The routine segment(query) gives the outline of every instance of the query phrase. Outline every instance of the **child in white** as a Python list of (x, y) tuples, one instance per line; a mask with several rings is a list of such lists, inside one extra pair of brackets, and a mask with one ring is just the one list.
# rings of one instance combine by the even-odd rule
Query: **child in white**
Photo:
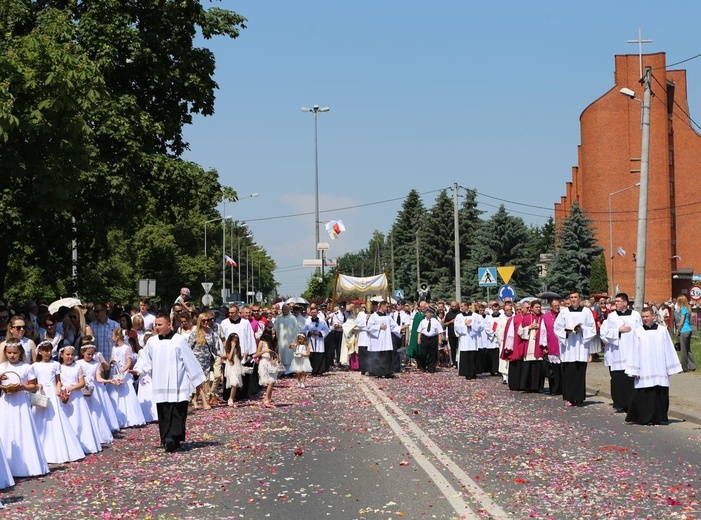
[(60, 372), (61, 384), (60, 396), (64, 409), (85, 453), (96, 453), (102, 450), (100, 439), (98, 432), (98, 427), (94, 422), (84, 395), (81, 390), (85, 385), (85, 379), (82, 369), (74, 362), (75, 350), (73, 346), (66, 346), (59, 350), (59, 357), (62, 363)]
[(234, 400), (236, 389), (242, 387), (243, 383), (242, 375), (243, 369), (241, 362), (242, 356), (238, 333), (230, 333), (225, 343), (226, 361), (224, 369), (224, 373), (226, 380), (226, 388), (230, 389), (230, 395), (228, 401), (228, 406), (234, 406)]
[(24, 349), (19, 341), (9, 340), (4, 346), (4, 354), (6, 361), (0, 364), (0, 385), (20, 385), (13, 392), (9, 393), (4, 390), (0, 396), (0, 443), (7, 459), (12, 477), (23, 477), (43, 475), (50, 472), (30, 409), (30, 401), (28, 392), (35, 392), (37, 388), (37, 379), (33, 366), (24, 362), (25, 356)]
[[(91, 384), (93, 389), (91, 400), (100, 404), (103, 417), (112, 433), (120, 430), (118, 418), (107, 390), (107, 384), (113, 384), (111, 380), (104, 379), (102, 376), (103, 372), (109, 370), (110, 366), (105, 360), (101, 353), (97, 352), (94, 343), (94, 337), (87, 335), (81, 339), (82, 344), (81, 349), (82, 359), (78, 362), (83, 370), (86, 381), (86, 385)], [(89, 346), (93, 348), (83, 348)], [(99, 380), (96, 378), (99, 374)]]
[(123, 428), (144, 425), (146, 422), (133, 385), (133, 378), (129, 371), (132, 367), (132, 350), (130, 346), (124, 343), (122, 329), (114, 329), (112, 339), (114, 343), (110, 363), (116, 373), (113, 377), (113, 383), (108, 390), (112, 402), (118, 417), (120, 427)]
[(40, 441), (41, 441), (47, 462), (57, 464), (79, 460), (85, 456), (81, 445), (59, 400), (58, 395), (61, 387), (60, 374), (60, 364), (52, 359), (53, 344), (46, 340), (38, 345), (38, 360), (33, 366), (37, 376), (39, 391), (49, 399), (48, 406), (44, 408), (36, 406), (32, 408), (32, 412)]
[[(97, 362), (94, 358), (96, 347), (91, 344), (85, 344), (81, 346), (81, 358), (75, 363), (82, 369), (85, 380), (85, 387), (88, 391), (84, 393), (93, 421), (98, 426), (98, 433), (102, 444), (107, 444), (113, 442), (112, 429), (107, 418), (107, 411), (108, 407), (114, 412), (111, 401), (104, 386), (108, 381), (104, 379), (100, 373), (102, 369), (101, 363)], [(106, 399), (106, 403), (102, 402)]]
[(138, 389), (137, 396), (145, 421), (150, 423), (158, 420), (157, 407), (153, 397), (153, 389), (151, 377), (151, 366), (143, 359), (143, 348), (137, 353), (137, 360), (133, 369), (128, 372), (133, 376), (138, 377)]
[(301, 333), (297, 335), (297, 343), (289, 345), (289, 348), (294, 350), (293, 359), (290, 366), (290, 370), (296, 373), (297, 382), (297, 386), (301, 388), (305, 388), (307, 374), (313, 372), (309, 358), (310, 354), (309, 344), (308, 346), (306, 335)]

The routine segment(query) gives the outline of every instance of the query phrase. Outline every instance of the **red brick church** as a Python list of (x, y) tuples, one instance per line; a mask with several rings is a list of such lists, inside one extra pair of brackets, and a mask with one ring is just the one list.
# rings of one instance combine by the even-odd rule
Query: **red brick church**
[[(647, 66), (652, 67), (651, 98), (647, 247), (645, 300), (662, 301), (688, 292), (694, 274), (701, 273), (701, 230), (701, 135), (690, 119), (687, 97), (686, 70), (667, 70), (665, 53), (642, 55), (643, 72)], [(581, 142), (578, 148), (578, 165), (572, 168), (572, 180), (566, 184), (566, 194), (555, 206), (555, 220), (558, 225), (564, 221), (573, 202), (577, 200), (584, 212), (594, 223), (599, 244), (605, 251), (610, 292), (614, 292), (616, 286), (633, 297), (635, 292), (635, 256), (637, 241), (638, 208), (641, 146), (641, 103), (621, 94), (620, 89), (626, 87), (634, 91), (639, 99), (643, 98), (639, 55), (616, 55), (613, 87), (587, 107), (580, 116)]]

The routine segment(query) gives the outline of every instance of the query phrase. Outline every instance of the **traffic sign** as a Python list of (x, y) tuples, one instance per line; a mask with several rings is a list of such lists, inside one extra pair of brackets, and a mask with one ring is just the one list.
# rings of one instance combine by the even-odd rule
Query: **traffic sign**
[(691, 298), (696, 301), (701, 300), (701, 287), (697, 286), (692, 286), (689, 293)]
[(514, 301), (516, 296), (515, 289), (514, 287), (508, 284), (505, 284), (500, 287), (498, 291), (498, 298), (502, 301), (509, 299)]
[(496, 267), (479, 267), (478, 270), (478, 274), (479, 286), (484, 287), (497, 287), (497, 272)]
[(212, 305), (213, 301), (213, 299), (212, 295), (208, 294), (203, 295), (201, 301), (202, 299), (202, 303), (204, 306), (208, 306)]
[(303, 259), (303, 267), (322, 267), (322, 260), (320, 259)]
[(209, 292), (211, 289), (213, 285), (213, 282), (202, 282), (201, 284), (206, 294), (209, 294)]
[(497, 267), (497, 270), (502, 279), (505, 284), (508, 284), (515, 270), (515, 266), (500, 266), (502, 267)]

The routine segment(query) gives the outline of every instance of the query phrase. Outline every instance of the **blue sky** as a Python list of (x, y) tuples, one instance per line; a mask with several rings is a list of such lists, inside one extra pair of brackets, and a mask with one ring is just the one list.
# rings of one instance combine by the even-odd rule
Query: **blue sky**
[[(303, 258), (314, 258), (314, 116), (300, 111), (301, 106), (329, 106), (331, 111), (318, 116), (320, 220), (342, 219), (348, 230), (331, 243), (330, 259), (366, 247), (373, 230), (388, 232), (401, 205), (401, 200), (352, 209), (334, 209), (405, 197), (412, 187), (422, 193), (450, 187), (455, 181), (482, 194), (549, 209), (506, 204), (507, 209), (530, 224), (544, 224), (571, 177), (571, 166), (576, 165), (580, 114), (588, 105), (613, 86), (614, 54), (637, 54), (638, 46), (626, 43), (642, 29), (645, 52), (666, 52), (668, 65), (701, 53), (698, 31), (701, 2), (676, 0), (665, 7), (658, 2), (561, 1), (427, 2), (389, 0), (321, 1), (242, 0), (213, 3), (247, 17), (247, 27), (236, 41), (222, 38), (201, 42), (216, 53), (218, 90), (214, 116), (196, 119), (184, 133), (191, 146), (185, 158), (219, 171), (223, 183), (237, 190), (241, 198), (256, 191), (260, 195), (226, 207), (226, 214), (248, 223), (256, 241), (277, 261), (281, 295), (297, 295), (305, 289), (311, 270), (301, 266)], [(688, 70), (690, 116), (701, 119), (695, 108), (701, 101), (701, 61), (701, 57), (679, 66)], [(488, 217), (501, 202), (479, 195), (480, 206)], [(424, 204), (430, 208), (437, 193), (424, 195)], [(312, 212), (302, 217), (270, 218)], [(321, 240), (329, 239), (322, 227)]]

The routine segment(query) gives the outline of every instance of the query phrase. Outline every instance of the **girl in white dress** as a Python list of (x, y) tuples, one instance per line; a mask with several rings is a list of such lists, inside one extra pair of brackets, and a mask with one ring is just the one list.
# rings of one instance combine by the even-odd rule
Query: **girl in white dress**
[(113, 344), (110, 363), (115, 371), (117, 377), (113, 379), (113, 384), (109, 387), (108, 392), (116, 413), (121, 428), (143, 426), (146, 422), (133, 385), (133, 378), (130, 372), (132, 365), (132, 348), (124, 342), (122, 329), (114, 329), (112, 336)]
[(241, 388), (243, 383), (242, 376), (242, 365), (241, 363), (242, 357), (239, 337), (237, 333), (230, 333), (225, 343), (226, 360), (224, 369), (224, 373), (226, 380), (226, 386), (230, 391), (228, 402), (228, 406), (235, 406), (234, 400), (237, 387)]
[[(80, 354), (81, 358), (75, 363), (82, 369), (88, 393), (83, 392), (94, 423), (98, 428), (98, 434), (102, 444), (109, 444), (114, 440), (112, 434), (112, 429), (107, 417), (107, 410), (110, 408), (116, 421), (116, 415), (113, 410), (111, 401), (104, 386), (109, 381), (104, 379), (101, 374), (102, 368), (102, 363), (94, 359), (96, 348), (93, 344), (88, 343), (81, 346)], [(83, 337), (83, 342), (87, 339)]]
[[(12, 476), (10, 468), (2, 448), (2, 443), (0, 443), (0, 489), (4, 489), (15, 485), (15, 482)], [(0, 502), (0, 510), (2, 507), (2, 502)]]
[[(107, 390), (107, 384), (113, 384), (111, 380), (104, 379), (102, 376), (103, 372), (109, 370), (110, 366), (105, 360), (101, 353), (97, 352), (94, 343), (94, 337), (87, 335), (82, 338), (81, 354), (83, 363), (78, 362), (83, 370), (86, 381), (86, 385), (92, 382), (93, 389), (92, 400), (100, 404), (103, 417), (112, 433), (120, 430), (118, 418)], [(89, 350), (86, 346), (92, 347), (92, 356)], [(99, 374), (99, 380), (96, 378)], [(90, 401), (88, 403), (90, 407)]]
[(44, 408), (36, 406), (32, 408), (32, 412), (40, 441), (41, 441), (47, 462), (57, 464), (79, 460), (85, 456), (81, 445), (64, 411), (58, 396), (61, 387), (60, 374), (60, 364), (52, 359), (53, 345), (50, 341), (44, 341), (38, 345), (38, 360), (33, 366), (37, 376), (39, 391), (48, 397), (49, 401), (48, 406)]
[(0, 442), (13, 477), (23, 477), (43, 475), (50, 472), (31, 412), (28, 392), (35, 392), (37, 388), (37, 379), (33, 366), (24, 362), (25, 352), (20, 341), (9, 340), (5, 345), (3, 350), (6, 361), (0, 364), (0, 384), (5, 385), (16, 384), (20, 385), (13, 392), (9, 393), (3, 389), (0, 399)]
[(157, 407), (153, 397), (153, 389), (151, 377), (151, 368), (149, 363), (145, 360), (143, 348), (138, 353), (136, 363), (133, 370), (128, 371), (131, 375), (138, 378), (138, 387), (137, 396), (145, 421), (149, 423), (158, 420)]
[(277, 353), (271, 347), (273, 340), (270, 329), (266, 329), (261, 336), (258, 346), (256, 356), (260, 360), (258, 373), (259, 377), (259, 384), (266, 387), (263, 402), (263, 406), (267, 408), (276, 408), (272, 401), (272, 394), (273, 388), (277, 380), (278, 373), (275, 369), (275, 365), (277, 358)]
[(301, 388), (305, 388), (307, 374), (312, 372), (311, 364), (309, 359), (310, 351), (306, 336), (307, 335), (301, 333), (297, 335), (297, 343), (289, 345), (289, 348), (294, 350), (293, 360), (290, 365), (290, 370), (296, 373), (297, 382), (297, 386)]
[(98, 427), (94, 422), (84, 395), (82, 389), (85, 385), (85, 379), (82, 369), (74, 362), (75, 354), (75, 348), (71, 346), (66, 346), (59, 350), (59, 356), (62, 364), (60, 371), (61, 385), (60, 396), (64, 409), (85, 453), (96, 453), (102, 450)]

